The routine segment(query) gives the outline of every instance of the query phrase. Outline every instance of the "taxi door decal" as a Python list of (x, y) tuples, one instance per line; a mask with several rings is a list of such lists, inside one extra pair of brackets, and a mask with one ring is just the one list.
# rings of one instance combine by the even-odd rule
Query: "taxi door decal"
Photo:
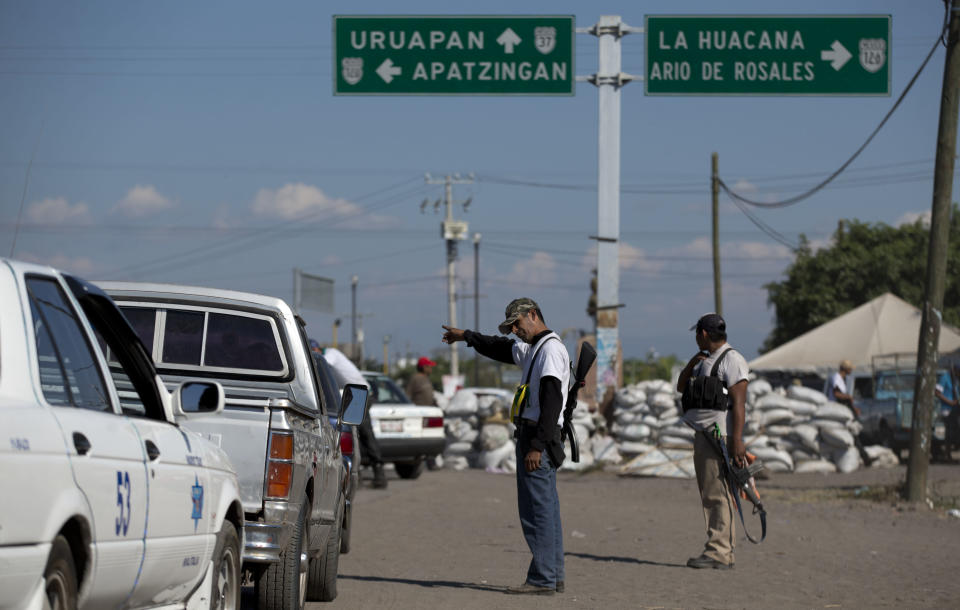
[(195, 533), (197, 530), (199, 519), (202, 519), (203, 500), (204, 492), (203, 487), (199, 482), (198, 478), (195, 474), (195, 484), (191, 487), (192, 509), (191, 517), (194, 521), (195, 527)]
[(118, 516), (115, 519), (115, 535), (120, 536), (122, 531), (123, 536), (127, 535), (131, 517), (131, 485), (128, 471), (117, 471), (116, 475)]

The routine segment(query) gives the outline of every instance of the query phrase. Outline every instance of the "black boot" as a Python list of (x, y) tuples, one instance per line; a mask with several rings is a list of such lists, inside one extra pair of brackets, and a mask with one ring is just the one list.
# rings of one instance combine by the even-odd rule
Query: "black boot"
[(387, 481), (382, 463), (378, 462), (373, 465), (374, 476), (373, 487), (379, 489), (385, 489), (387, 486)]

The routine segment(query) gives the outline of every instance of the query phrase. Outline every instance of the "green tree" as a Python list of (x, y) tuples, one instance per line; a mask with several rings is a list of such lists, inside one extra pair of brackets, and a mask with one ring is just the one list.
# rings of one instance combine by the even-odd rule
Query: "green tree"
[[(886, 292), (890, 292), (919, 308), (922, 304), (925, 287), (929, 230), (921, 221), (894, 228), (883, 223), (871, 224), (852, 220), (840, 224), (830, 246), (814, 251), (803, 234), (795, 261), (786, 269), (786, 280), (766, 284), (768, 303), (775, 308), (775, 326), (760, 349), (762, 354)], [(960, 217), (955, 203), (951, 216), (943, 320), (950, 325), (960, 325)]]

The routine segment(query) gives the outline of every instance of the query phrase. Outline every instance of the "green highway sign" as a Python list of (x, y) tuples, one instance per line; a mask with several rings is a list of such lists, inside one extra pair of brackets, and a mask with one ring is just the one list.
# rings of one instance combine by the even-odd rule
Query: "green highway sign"
[(523, 16), (334, 16), (334, 95), (574, 95), (574, 16)]
[(645, 95), (838, 95), (885, 96), (890, 94), (890, 42), (891, 20), (889, 15), (771, 16), (730, 15), (726, 16), (646, 16), (646, 60)]

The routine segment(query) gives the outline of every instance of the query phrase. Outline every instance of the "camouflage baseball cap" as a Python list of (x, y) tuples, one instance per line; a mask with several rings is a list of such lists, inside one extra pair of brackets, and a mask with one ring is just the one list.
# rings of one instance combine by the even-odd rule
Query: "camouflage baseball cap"
[(497, 327), (502, 334), (509, 334), (512, 326), (524, 313), (539, 308), (535, 301), (529, 298), (524, 297), (513, 300), (509, 303), (505, 310), (505, 320)]

